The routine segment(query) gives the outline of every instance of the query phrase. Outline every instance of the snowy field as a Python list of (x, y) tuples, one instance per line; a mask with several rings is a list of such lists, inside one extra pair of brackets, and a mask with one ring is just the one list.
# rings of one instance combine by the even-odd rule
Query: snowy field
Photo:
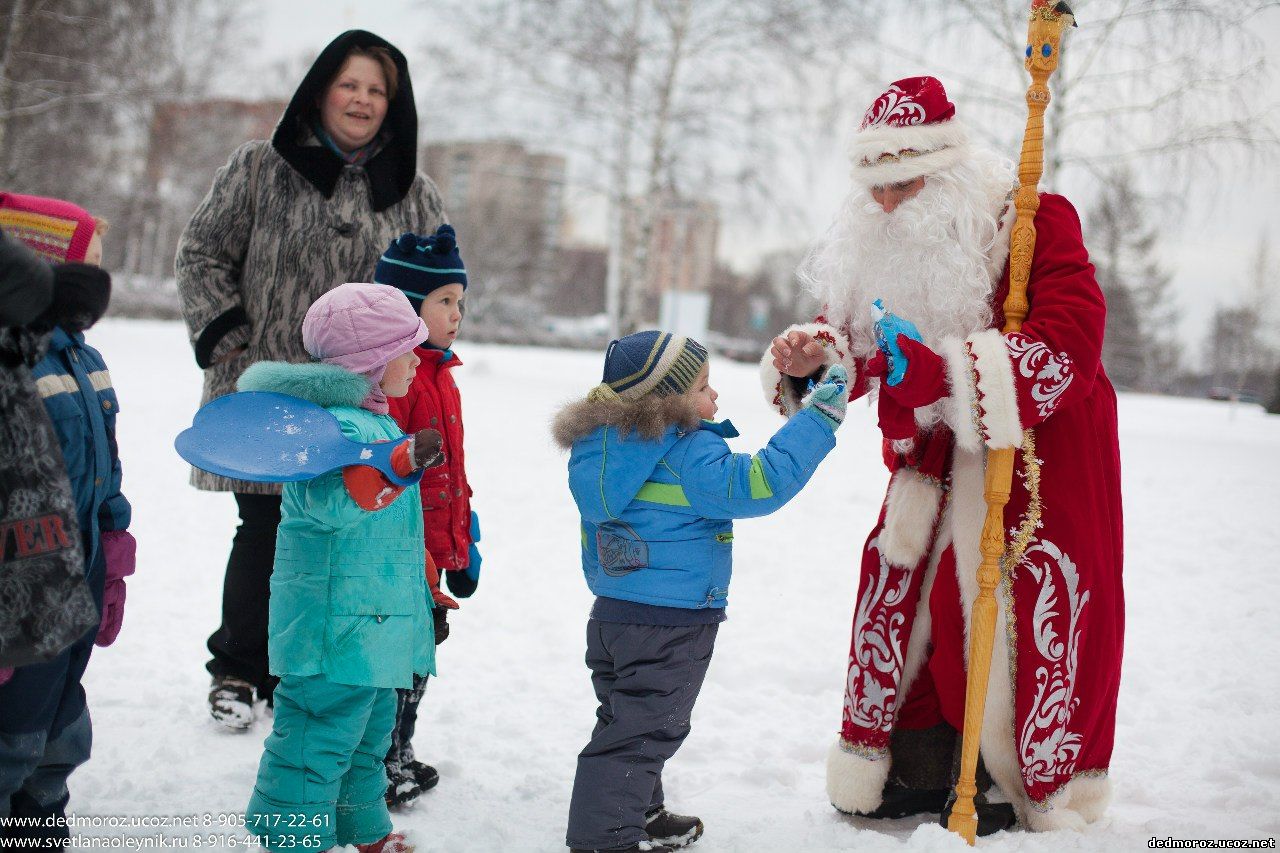
[[(1280, 417), (1224, 403), (1127, 396), (1120, 403), (1127, 537), (1127, 646), (1112, 774), (1116, 797), (1106, 819), (1083, 834), (1010, 832), (978, 843), (990, 851), (1145, 850), (1149, 838), (1255, 838), (1280, 836), (1280, 476)], [(564, 481), (564, 458), (551, 444), (546, 425), (558, 404), (583, 393), (599, 380), (600, 354), (465, 344), (458, 378), (467, 411), (468, 469), (485, 532), (483, 576), (478, 593), (457, 613), (424, 704), (416, 744), (419, 756), (440, 768), (441, 784), (396, 820), (422, 851), (561, 851), (575, 759), (593, 724), (594, 701), (582, 656), (590, 597), (579, 571), (576, 514)], [(689, 738), (663, 775), (672, 810), (701, 815), (708, 828), (696, 851), (962, 850), (962, 841), (919, 819), (876, 822), (841, 817), (824, 795), (824, 755), (838, 729), (855, 585), (855, 556), (877, 511), (885, 482), (873, 412), (858, 404), (840, 434), (839, 445), (801, 496), (771, 518), (738, 523), (731, 604)], [(95, 726), (94, 758), (71, 778), (71, 810), (78, 815), (216, 815), (240, 811), (248, 800), (270, 717), (260, 719), (248, 734), (227, 733), (208, 717), (205, 638), (218, 624), (223, 570), (236, 519), (231, 495), (196, 492), (171, 444), (197, 407), (201, 380), (180, 324), (117, 320), (104, 322), (88, 336), (104, 353), (121, 398), (120, 449), (139, 547), (139, 571), (131, 580), (124, 629), (115, 647), (96, 651), (85, 679)], [(716, 360), (711, 374), (722, 410), (743, 432), (734, 448), (754, 452), (780, 423), (762, 402), (754, 367)], [(81, 830), (84, 835), (191, 836), (188, 847), (228, 847), (235, 837), (217, 828)]]

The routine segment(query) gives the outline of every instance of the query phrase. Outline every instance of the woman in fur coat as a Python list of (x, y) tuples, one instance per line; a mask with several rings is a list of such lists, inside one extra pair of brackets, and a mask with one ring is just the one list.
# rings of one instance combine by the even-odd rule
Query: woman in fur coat
[[(417, 118), (407, 63), (401, 51), (372, 33), (352, 29), (326, 46), (302, 81), (270, 139), (241, 144), (218, 174), (181, 238), (176, 260), (177, 282), (196, 359), (205, 372), (202, 404), (234, 390), (237, 378), (250, 363), (262, 360), (307, 362), (299, 332), (305, 312), (318, 296), (346, 281), (369, 281), (382, 248), (407, 229), (430, 234), (445, 218), (435, 185), (416, 168)], [(270, 700), (275, 683), (267, 664), (268, 596), (281, 503), (279, 484), (240, 482), (196, 470), (191, 481), (198, 489), (234, 492), (241, 520), (227, 565), (221, 624), (209, 639), (210, 709), (214, 717), (234, 730), (252, 725), (255, 698)]]

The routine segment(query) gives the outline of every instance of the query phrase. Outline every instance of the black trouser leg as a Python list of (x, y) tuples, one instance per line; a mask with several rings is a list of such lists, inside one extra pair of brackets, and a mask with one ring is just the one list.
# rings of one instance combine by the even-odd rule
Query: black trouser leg
[(674, 755), (689, 732), (691, 713), (708, 669), (718, 624), (677, 627), (601, 623), (593, 619), (588, 622), (586, 659), (599, 703), (596, 725), (590, 743), (580, 752), (571, 799), (566, 842), (570, 848), (609, 849), (647, 841), (646, 815), (663, 800), (659, 782), (666, 761)]
[(269, 674), (267, 641), (270, 581), (274, 561), (277, 531), (280, 521), (281, 496), (234, 493), (241, 521), (234, 536), (225, 577), (222, 605), (222, 625), (209, 637), (208, 648), (213, 657), (206, 665), (212, 675), (240, 678), (254, 685), (262, 698), (270, 698), (277, 680)]
[(418, 709), (428, 684), (429, 675), (415, 675), (413, 677), (413, 687), (409, 689), (397, 689), (397, 709), (395, 726), (392, 731), (391, 745), (385, 760), (389, 772), (399, 769), (416, 759), (411, 742), (415, 732)]

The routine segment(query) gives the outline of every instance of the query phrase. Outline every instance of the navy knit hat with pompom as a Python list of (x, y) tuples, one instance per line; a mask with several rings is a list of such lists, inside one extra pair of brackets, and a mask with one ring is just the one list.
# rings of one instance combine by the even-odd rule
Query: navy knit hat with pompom
[(374, 282), (395, 287), (405, 293), (416, 311), (420, 311), (424, 299), (432, 291), (447, 284), (460, 283), (465, 291), (467, 284), (467, 274), (457, 246), (456, 232), (451, 225), (443, 224), (430, 237), (406, 233), (393, 241), (378, 261), (374, 275)]

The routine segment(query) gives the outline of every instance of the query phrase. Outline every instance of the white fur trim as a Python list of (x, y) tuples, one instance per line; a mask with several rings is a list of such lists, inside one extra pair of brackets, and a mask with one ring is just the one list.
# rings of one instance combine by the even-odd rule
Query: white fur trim
[[(760, 379), (766, 402), (777, 409), (780, 414), (788, 418), (799, 411), (804, 394), (799, 392), (793, 382), (786, 381), (774, 365), (770, 349), (766, 349), (760, 361)], [(850, 345), (846, 336), (832, 326), (823, 323), (812, 322), (792, 325), (778, 335), (784, 337), (794, 331), (804, 332), (816, 338), (820, 335), (829, 335), (836, 343), (834, 349), (828, 341), (820, 340), (824, 350), (824, 366), (839, 362), (844, 366), (848, 375), (848, 386), (851, 390), (857, 383), (857, 364), (849, 355)]]
[(1096, 821), (1103, 815), (1111, 797), (1111, 784), (1108, 776), (1078, 775), (1067, 782), (1047, 801), (1048, 808), (1030, 809), (1026, 816), (1025, 824), (1033, 831), (1040, 832), (1067, 829), (1079, 830)]
[[(1013, 652), (1008, 643), (1006, 612), (1006, 597), (1001, 589), (996, 587), (997, 615), (983, 725), (980, 737), (980, 749), (984, 764), (995, 782), (1013, 805), (1019, 819), (1025, 823), (1031, 807), (1022, 782), (1020, 763), (1015, 745), (1014, 698), (1010, 667)], [(952, 463), (951, 529), (962, 612), (965, 628), (965, 654), (967, 662), (972, 606), (978, 595), (977, 570), (981, 560), (980, 543), (981, 529), (986, 516), (984, 454), (956, 450)]]
[(1017, 211), (1011, 198), (1007, 203), (1007, 207), (999, 218), (1000, 225), (995, 242), (992, 247), (988, 260), (988, 271), (992, 280), (993, 290), (997, 288), (1003, 275), (1004, 269), (1010, 253), (1011, 243), (1011, 235)]
[(924, 661), (927, 650), (932, 642), (930, 602), (932, 588), (940, 559), (950, 540), (943, 528), (931, 554), (921, 586), (920, 596), (905, 655), (902, 673), (897, 694), (897, 707), (900, 708), (905, 701)]
[(967, 148), (947, 148), (921, 155), (904, 155), (897, 159), (889, 159), (869, 165), (855, 164), (851, 172), (851, 178), (853, 182), (865, 187), (873, 187), (913, 180), (922, 176), (929, 176), (953, 167), (968, 158), (969, 154)]
[(965, 343), (973, 357), (977, 383), (977, 403), (980, 409), (979, 417), (985, 442), (990, 449), (1016, 448), (1022, 444), (1022, 429), (1018, 409), (1012, 362), (1004, 336), (996, 330), (987, 330), (970, 336)]
[(962, 340), (949, 336), (940, 343), (939, 352), (945, 362), (950, 392), (946, 400), (945, 417), (956, 438), (958, 448), (972, 453), (980, 449), (982, 442), (976, 399), (975, 380), (972, 363), (968, 349)]
[(969, 141), (968, 129), (964, 123), (954, 118), (945, 122), (900, 126), (885, 124), (873, 125), (855, 134), (850, 143), (849, 154), (856, 167), (865, 159), (873, 160), (881, 154), (911, 149), (923, 154), (946, 148), (964, 147)]
[(897, 471), (891, 480), (886, 500), (886, 513), (884, 526), (879, 538), (881, 553), (890, 564), (907, 569), (913, 569), (925, 555), (941, 501), (942, 491), (940, 483), (922, 477), (915, 471), (905, 469)]
[[(970, 156), (968, 130), (962, 122), (953, 119), (942, 123), (906, 126), (876, 125), (856, 134), (849, 146), (853, 182), (867, 187), (905, 181), (939, 172), (958, 164)], [(881, 161), (886, 154), (891, 156)]]
[(827, 791), (829, 800), (835, 808), (843, 812), (865, 814), (873, 811), (881, 805), (884, 786), (892, 763), (887, 753), (883, 759), (871, 760), (846, 749), (838, 738), (832, 745), (827, 755)]
[(1112, 787), (1109, 775), (1077, 775), (1065, 786), (1070, 795), (1067, 805), (1081, 815), (1087, 823), (1094, 823), (1102, 817), (1111, 801)]

